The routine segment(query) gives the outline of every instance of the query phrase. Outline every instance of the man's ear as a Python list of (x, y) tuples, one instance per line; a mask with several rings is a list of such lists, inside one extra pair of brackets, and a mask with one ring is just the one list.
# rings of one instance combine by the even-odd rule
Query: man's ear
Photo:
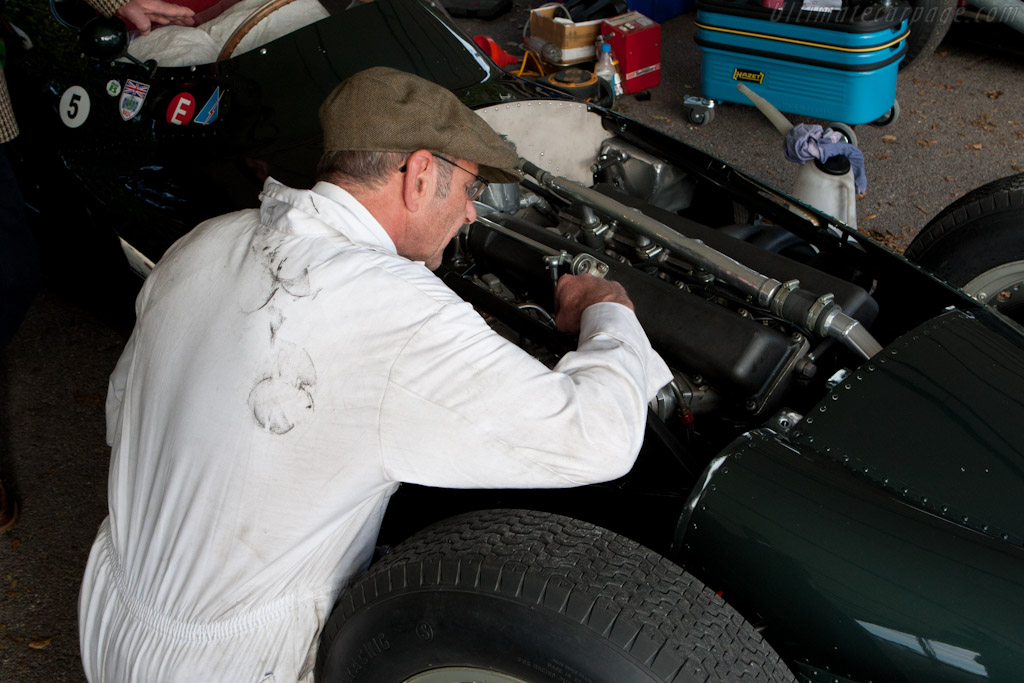
[(418, 150), (410, 155), (407, 159), (405, 176), (403, 186), (403, 198), (407, 211), (414, 212), (424, 209), (435, 194), (436, 173), (434, 157), (428, 150)]

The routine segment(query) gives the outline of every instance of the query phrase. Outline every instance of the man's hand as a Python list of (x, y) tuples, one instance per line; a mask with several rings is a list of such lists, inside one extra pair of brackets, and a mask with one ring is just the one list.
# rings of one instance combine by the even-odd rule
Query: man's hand
[(566, 333), (574, 334), (579, 333), (582, 313), (588, 307), (599, 302), (611, 302), (625, 305), (631, 310), (635, 310), (632, 302), (621, 284), (589, 275), (567, 275), (561, 276), (557, 284), (555, 296), (556, 325), (559, 330)]
[(148, 35), (153, 25), (164, 25), (171, 24), (189, 26), (194, 24), (193, 16), (194, 12), (190, 8), (171, 4), (162, 0), (130, 0), (118, 10), (117, 15), (130, 22), (139, 30), (142, 35)]

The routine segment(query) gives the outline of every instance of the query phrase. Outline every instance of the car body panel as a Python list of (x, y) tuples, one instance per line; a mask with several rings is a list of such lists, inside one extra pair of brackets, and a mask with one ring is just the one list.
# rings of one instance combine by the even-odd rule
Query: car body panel
[(1007, 505), (1024, 485), (1024, 338), (1010, 332), (986, 311), (947, 313), (917, 328), (886, 348), (884, 353), (847, 377), (803, 422), (794, 441), (834, 455), (890, 490), (900, 491), (918, 507), (1021, 548), (1024, 543), (1024, 517), (1018, 507)]
[[(840, 382), (823, 402), (787, 434), (766, 429), (746, 434), (712, 463), (689, 502), (680, 528), (679, 558), (691, 571), (709, 578), (728, 597), (754, 606), (781, 641), (790, 640), (789, 653), (808, 665), (854, 680), (961, 681), (1014, 680), (1024, 668), (1024, 553), (1019, 535), (1019, 507), (1007, 504), (1022, 488), (1024, 398), (1024, 349), (1020, 338), (992, 328), (988, 316), (952, 311), (912, 331)], [(984, 399), (994, 387), (1005, 400), (999, 407)]]
[[(52, 167), (56, 158), (101, 220), (154, 262), (175, 239), (205, 218), (256, 204), (266, 176), (294, 186), (310, 185), (322, 145), (317, 108), (339, 81), (364, 68), (380, 64), (413, 72), (451, 88), (470, 103), (495, 103), (532, 90), (526, 84), (491, 83), (497, 69), (442, 15), (425, 4), (383, 0), (358, 6), (305, 27), (254, 50), (219, 63), (156, 69), (151, 74), (142, 66), (124, 61), (94, 61), (82, 56), (66, 70), (36, 74), (19, 101), (26, 103), (25, 130), (40, 129), (40, 162)], [(176, 125), (170, 121), (175, 99), (183, 93), (194, 99), (196, 112), (218, 97), (217, 116), (207, 124)], [(61, 96), (74, 86), (83, 88), (91, 101), (87, 119), (72, 128), (61, 117)], [(137, 113), (125, 121), (119, 111), (120, 94), (130, 79), (149, 88)], [(111, 95), (108, 86), (116, 82), (119, 95)]]

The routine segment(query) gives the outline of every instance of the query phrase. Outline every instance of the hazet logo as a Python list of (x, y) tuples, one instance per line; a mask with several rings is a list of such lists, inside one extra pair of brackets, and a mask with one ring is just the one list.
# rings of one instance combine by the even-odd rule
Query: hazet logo
[(747, 70), (736, 68), (732, 76), (733, 80), (751, 82), (759, 84), (763, 82), (765, 76), (764, 72)]

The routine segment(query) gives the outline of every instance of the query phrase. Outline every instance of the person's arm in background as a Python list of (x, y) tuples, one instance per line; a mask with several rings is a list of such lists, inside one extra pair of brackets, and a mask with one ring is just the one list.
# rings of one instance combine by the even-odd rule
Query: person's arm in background
[(152, 28), (169, 24), (193, 26), (193, 10), (187, 7), (177, 5), (159, 0), (87, 0), (88, 4), (107, 17), (116, 15), (130, 22), (144, 35), (149, 33)]

